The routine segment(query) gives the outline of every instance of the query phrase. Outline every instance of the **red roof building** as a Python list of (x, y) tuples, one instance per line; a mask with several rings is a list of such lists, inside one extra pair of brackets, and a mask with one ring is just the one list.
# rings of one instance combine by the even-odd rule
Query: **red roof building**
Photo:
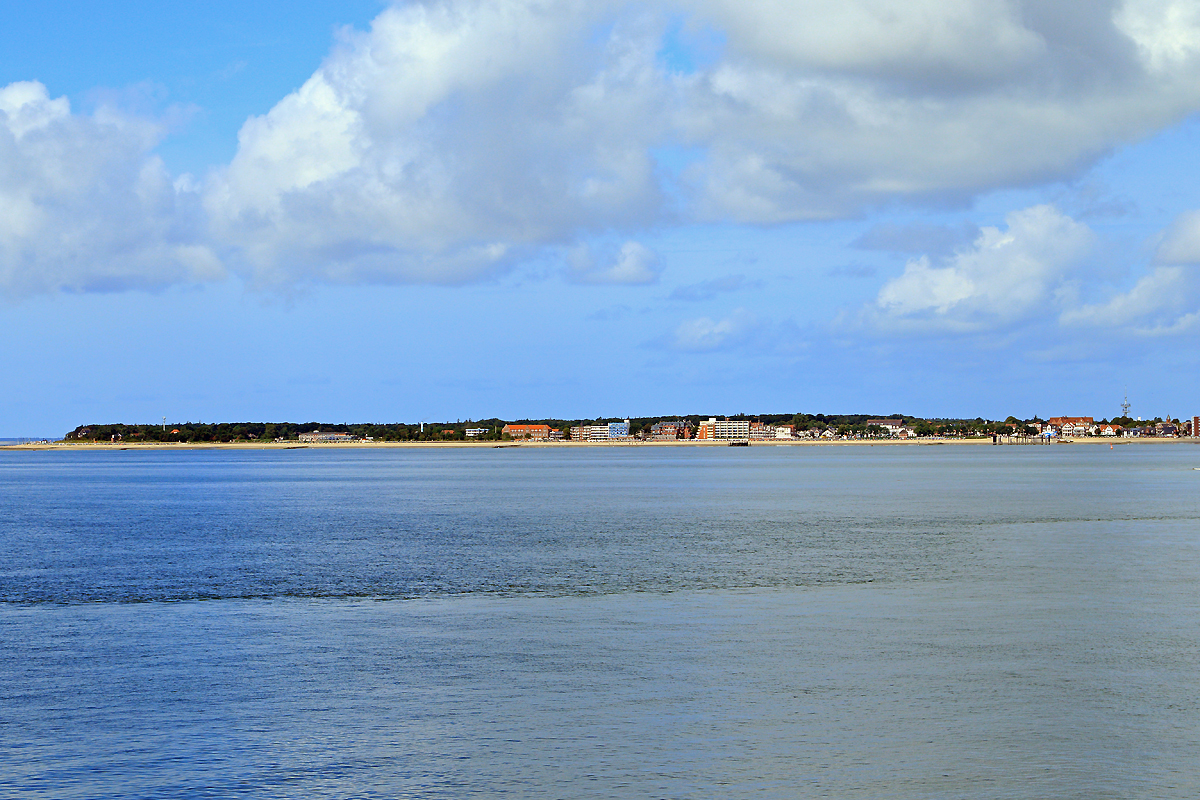
[(551, 428), (547, 425), (530, 425), (506, 424), (501, 432), (508, 435), (513, 439), (547, 440), (551, 438)]

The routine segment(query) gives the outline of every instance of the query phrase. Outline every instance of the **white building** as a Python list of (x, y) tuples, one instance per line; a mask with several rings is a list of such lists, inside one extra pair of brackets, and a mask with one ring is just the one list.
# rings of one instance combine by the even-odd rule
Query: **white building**
[(746, 420), (719, 420), (715, 418), (701, 422), (697, 430), (697, 439), (724, 440), (748, 440), (750, 436), (750, 422)]
[(571, 428), (570, 438), (575, 441), (603, 441), (625, 439), (629, 438), (630, 421), (626, 419), (622, 421), (588, 426), (578, 426)]
[(300, 442), (313, 443), (338, 443), (351, 442), (355, 441), (355, 437), (348, 433), (315, 431), (308, 433), (301, 433), (298, 437)]

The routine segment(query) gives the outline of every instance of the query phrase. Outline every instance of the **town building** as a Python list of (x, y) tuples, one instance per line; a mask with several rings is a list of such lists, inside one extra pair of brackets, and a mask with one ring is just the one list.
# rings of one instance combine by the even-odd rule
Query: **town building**
[(1090, 417), (1052, 417), (1046, 421), (1045, 426), (1052, 429), (1060, 436), (1087, 436), (1094, 424), (1094, 418)]
[(714, 417), (702, 422), (697, 429), (696, 439), (701, 440), (748, 440), (750, 436), (750, 422), (746, 420), (718, 420)]
[(467, 438), (475, 438), (486, 435), (490, 430), (487, 428), (468, 428), (464, 430)]
[(308, 433), (300, 433), (298, 437), (300, 442), (305, 443), (338, 443), (351, 442), (355, 441), (355, 437), (349, 433), (312, 431)]
[(502, 433), (508, 435), (513, 439), (549, 440), (551, 428), (547, 425), (533, 425), (507, 424), (502, 428)]
[(762, 423), (761, 421), (753, 421), (749, 423), (748, 437), (750, 440), (761, 441), (774, 438), (774, 427), (770, 425)]
[(590, 425), (575, 426), (570, 429), (570, 437), (572, 441), (602, 441), (626, 439), (630, 438), (630, 421), (626, 419), (622, 421)]
[(902, 433), (906, 431), (903, 419), (868, 419), (865, 423), (867, 427), (876, 426), (880, 427), (888, 436), (895, 437), (899, 437)]
[(677, 420), (675, 421), (662, 421), (655, 423), (651, 426), (649, 438), (653, 440), (683, 440), (692, 438), (694, 428), (689, 420)]

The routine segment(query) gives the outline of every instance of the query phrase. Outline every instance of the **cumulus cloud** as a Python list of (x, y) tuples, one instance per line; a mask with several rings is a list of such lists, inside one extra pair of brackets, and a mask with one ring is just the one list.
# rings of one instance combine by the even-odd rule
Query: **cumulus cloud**
[(1181, 214), (1175, 219), (1164, 234), (1155, 256), (1156, 262), (1160, 264), (1200, 264), (1200, 211), (1193, 210)]
[[(236, 156), (202, 182), (207, 243), (195, 240), (194, 191), (168, 176), (151, 152), (162, 133), (156, 126), (107, 112), (81, 118), (39, 89), (16, 83), (4, 111), (5, 172), (0, 193), (10, 217), (2, 241), (7, 281), (51, 288), (162, 283), (220, 272), (213, 250), (258, 286), (309, 282), (466, 282), (598, 238), (636, 240), (651, 228), (677, 222), (730, 221), (757, 224), (845, 217), (891, 202), (961, 202), (991, 190), (1070, 178), (1113, 149), (1162, 129), (1200, 110), (1200, 14), (1182, 0), (966, 0), (962, 2), (661, 0), (640, 4), (570, 0), (416, 0), (386, 7), (367, 31), (345, 30), (318, 70), (295, 91), (241, 127)], [(946, 309), (968, 303), (963, 283), (932, 264), (913, 266), (909, 282), (924, 283)], [(685, 30), (716, 30), (723, 45), (704, 44), (703, 59), (664, 58), (664, 46), (688, 48), (688, 35), (672, 38), (681, 19)], [(645, 281), (654, 270), (632, 259), (600, 268), (598, 281)], [(102, 243), (98, 252), (123, 254), (85, 268), (76, 239)], [(31, 190), (50, 185), (52, 198)]]
[[(986, 226), (971, 246), (937, 261), (925, 255), (907, 261), (903, 274), (887, 282), (858, 320), (885, 332), (935, 332), (966, 333), (997, 332), (1020, 325), (1044, 330), (1047, 323), (1068, 330), (1167, 337), (1193, 330), (1200, 322), (1200, 251), (1196, 250), (1196, 218), (1183, 214), (1162, 237), (1155, 264), (1126, 290), (1109, 284), (1109, 271), (1094, 269), (1094, 260), (1100, 257), (1097, 239), (1089, 227), (1063, 215), (1052, 206), (1037, 206), (1012, 213), (1006, 218), (1007, 230)], [(1102, 297), (1097, 303), (1083, 299)]]
[(1179, 215), (1161, 235), (1151, 268), (1126, 291), (1113, 291), (1103, 302), (1082, 304), (1064, 310), (1060, 321), (1065, 325), (1077, 328), (1100, 328), (1112, 331), (1124, 331), (1142, 336), (1167, 336), (1194, 330), (1200, 320), (1200, 212), (1189, 211)]
[(1065, 325), (1123, 329), (1142, 336), (1163, 336), (1181, 333), (1194, 329), (1200, 319), (1200, 212), (1188, 211), (1178, 216), (1161, 236), (1152, 269), (1138, 279), (1128, 291), (1118, 291), (1101, 303), (1087, 304), (1065, 311), (1061, 317)]
[(658, 282), (661, 269), (657, 255), (649, 248), (636, 241), (627, 241), (614, 253), (597, 256), (595, 248), (587, 245), (580, 245), (572, 249), (569, 258), (571, 279), (579, 283), (641, 285)]
[(1070, 219), (1051, 206), (1044, 205), (1013, 212), (1006, 217), (1007, 230), (985, 226), (972, 246), (935, 265), (926, 255), (908, 261), (902, 275), (884, 284), (867, 316), (885, 328), (975, 331), (994, 329), (1031, 318), (1036, 313), (1059, 308), (1074, 297), (1074, 273), (1093, 249), (1095, 237), (1087, 226)]
[(223, 265), (199, 236), (203, 225), (198, 196), (185, 179), (173, 181), (159, 158), (151, 153), (163, 134), (162, 126), (103, 107), (90, 116), (73, 114), (66, 98), (51, 99), (42, 83), (19, 82), (0, 88), (0, 290), (16, 296), (48, 291), (115, 290), (209, 280), (223, 276)]
[[(949, 4), (928, 0), (899, 4), (878, 0), (852, 0), (839, 4), (713, 1), (703, 4), (718, 28), (729, 32), (729, 52), (711, 70), (693, 79), (682, 126), (709, 154), (685, 175), (696, 194), (696, 212), (704, 216), (757, 222), (829, 218), (892, 198), (946, 201), (991, 189), (1063, 178), (1115, 147), (1180, 120), (1196, 108), (1199, 97), (1194, 18), (1178, 15), (1166, 23), (1132, 23), (1146, 16), (1141, 11), (1118, 15), (1115, 3), (972, 1)], [(1131, 1), (1122, 8), (1151, 9), (1157, 4)], [(1165, 49), (1174, 54), (1169, 61), (1155, 55)]]
[[(252, 118), (242, 129), (235, 160), (214, 179), (205, 200), (221, 237), (235, 245), (258, 283), (300, 279), (458, 282), (474, 279), (541, 248), (577, 242), (578, 232), (640, 227), (655, 219), (662, 198), (648, 146), (659, 134), (655, 127), (664, 84), (654, 57), (654, 41), (634, 21), (615, 27), (600, 47), (592, 42), (597, 12), (582, 2), (448, 0), (398, 5), (383, 11), (367, 33), (348, 33), (315, 75), (263, 117)], [(646, 278), (646, 264), (637, 272), (638, 253), (630, 253), (622, 265), (634, 271), (613, 279)]]
[(1200, 276), (1194, 268), (1176, 267), (1157, 267), (1143, 277), (1127, 292), (1117, 294), (1104, 303), (1084, 305), (1064, 312), (1060, 320), (1067, 325), (1116, 329), (1125, 328), (1136, 334), (1157, 336), (1181, 333), (1193, 329), (1200, 318)]
[[(211, 183), (205, 199), (221, 241), (232, 244), (244, 267), (262, 284), (300, 280), (466, 281), (493, 272), (546, 247), (568, 247), (597, 233), (635, 233), (672, 218), (766, 223), (845, 216), (890, 199), (960, 201), (983, 191), (1067, 177), (1111, 149), (1175, 122), (1200, 107), (1196, 19), (1182, 6), (1163, 12), (1160, 3), (1058, 3), (976, 0), (948, 5), (934, 0), (819, 2), (692, 0), (638, 5), (530, 0), (429, 0), (390, 7), (364, 32), (347, 32), (319, 70), (300, 89), (242, 128), (237, 156)], [(691, 72), (672, 71), (659, 56), (673, 19), (693, 28), (714, 28), (726, 36), (725, 48)], [(655, 153), (674, 146), (695, 154), (684, 167), (656, 161)]]

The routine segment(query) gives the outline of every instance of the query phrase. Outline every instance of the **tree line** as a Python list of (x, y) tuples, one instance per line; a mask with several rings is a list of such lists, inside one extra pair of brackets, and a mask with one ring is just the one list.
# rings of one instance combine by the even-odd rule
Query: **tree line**
[[(67, 441), (112, 442), (152, 442), (211, 443), (294, 441), (303, 433), (315, 431), (345, 433), (357, 438), (396, 442), (475, 440), (494, 441), (506, 438), (501, 431), (505, 424), (543, 424), (561, 430), (566, 437), (570, 428), (583, 425), (601, 425), (626, 419), (622, 417), (603, 417), (592, 419), (524, 419), (507, 421), (497, 418), (448, 422), (400, 423), (255, 422), (211, 423), (194, 422), (159, 424), (100, 424), (80, 425), (65, 436)], [(831, 429), (840, 436), (880, 437), (885, 432), (879, 426), (867, 424), (871, 419), (900, 419), (919, 436), (980, 436), (1037, 432), (1032, 424), (1043, 420), (1019, 420), (1011, 415), (1003, 421), (976, 419), (927, 419), (901, 414), (885, 415), (767, 414), (743, 415), (689, 415), (630, 418), (630, 435), (648, 434), (653, 423), (665, 420), (686, 420), (695, 427), (712, 416), (734, 420), (758, 421), (768, 425), (792, 425), (798, 431)], [(1134, 421), (1116, 417), (1113, 422), (1128, 425)], [(466, 434), (468, 428), (483, 432), (471, 437)]]

